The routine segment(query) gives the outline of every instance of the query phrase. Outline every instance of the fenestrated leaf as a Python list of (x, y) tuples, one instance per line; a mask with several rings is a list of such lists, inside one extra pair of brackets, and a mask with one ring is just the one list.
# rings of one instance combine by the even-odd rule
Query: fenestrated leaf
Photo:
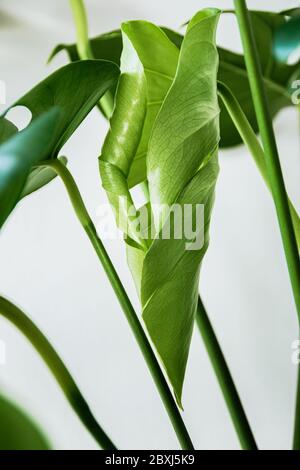
[[(127, 207), (132, 206), (132, 200), (129, 192), (129, 188), (147, 179), (146, 170), (146, 158), (149, 139), (156, 116), (173, 80), (177, 65), (179, 51), (160, 28), (150, 23), (143, 21), (131, 21), (122, 25), (122, 31), (124, 47), (121, 59), (121, 75), (115, 101), (115, 111), (110, 122), (110, 130), (105, 140), (100, 159), (100, 171), (103, 185), (107, 192), (111, 203), (118, 214), (121, 208), (118, 224), (125, 233), (128, 218)], [(128, 235), (139, 243), (129, 223), (128, 230)], [(120, 196), (122, 200), (120, 205)]]
[[(35, 164), (46, 157), (51, 143), (56, 131), (57, 123), (60, 115), (58, 109), (54, 108), (33, 121), (25, 130), (14, 134), (0, 146), (0, 227), (1, 227), (15, 206), (19, 199), (31, 169)], [(0, 124), (8, 125), (6, 120), (2, 120)]]
[(117, 82), (119, 75), (119, 69), (116, 64), (107, 61), (93, 60), (87, 60), (66, 65), (49, 76), (41, 82), (10, 107), (9, 110), (15, 106), (25, 106), (31, 111), (33, 119), (45, 112), (54, 106), (58, 106), (61, 111), (56, 128), (56, 132), (52, 140), (48, 153), (47, 158), (55, 158), (62, 147), (87, 115), (107, 90)]
[[(119, 69), (116, 64), (107, 61), (89, 60), (67, 65), (52, 74), (36, 86), (13, 105), (9, 109), (19, 105), (25, 106), (31, 111), (33, 121), (25, 130), (19, 133), (14, 125), (2, 116), (0, 120), (0, 148), (0, 189), (1, 193), (0, 208), (0, 227), (20, 198), (25, 196), (40, 188), (51, 181), (55, 176), (54, 171), (47, 169), (36, 169), (32, 168), (36, 162), (57, 157), (60, 150), (82, 121), (96, 104), (104, 93), (118, 81)], [(46, 113), (55, 106), (61, 111), (56, 114), (54, 124), (50, 112), (49, 123), (45, 117), (40, 121), (36, 119)], [(12, 135), (13, 139), (8, 140)]]
[(0, 144), (1, 144), (18, 132), (18, 130), (16, 126), (11, 122), (3, 117), (0, 117)]
[(286, 23), (282, 25), (276, 30), (274, 40), (274, 50), (276, 58), (280, 61), (286, 62), (291, 54), (300, 47), (300, 12), (298, 8), (297, 11), (299, 16), (294, 16)]
[(0, 450), (50, 450), (49, 444), (43, 434), (36, 425), (21, 409), (1, 395), (0, 396)]
[[(272, 57), (272, 45), (274, 32), (276, 28), (286, 23), (287, 17), (296, 14), (296, 9), (280, 13), (257, 11), (251, 11), (254, 31), (260, 45), (259, 52), (265, 78), (265, 83), (268, 94), (272, 118), (283, 108), (292, 105), (290, 93), (294, 90), (290, 90), (290, 83), (292, 79), (297, 79), (299, 64), (292, 65), (280, 64)], [(243, 56), (223, 48), (219, 47), (220, 62), (218, 79), (231, 89), (239, 101), (249, 121), (256, 132), (258, 130)], [(120, 30), (101, 35), (91, 39), (90, 43), (95, 57), (100, 59), (105, 58), (119, 63), (122, 49), (122, 39)], [(241, 138), (222, 103), (220, 103), (221, 111), (220, 117), (221, 147), (229, 147), (241, 143)], [(59, 45), (53, 52), (51, 57), (62, 50), (66, 50), (71, 60), (78, 60), (76, 45)], [(172, 42), (180, 49), (182, 36), (178, 33), (167, 28), (162, 28)]]

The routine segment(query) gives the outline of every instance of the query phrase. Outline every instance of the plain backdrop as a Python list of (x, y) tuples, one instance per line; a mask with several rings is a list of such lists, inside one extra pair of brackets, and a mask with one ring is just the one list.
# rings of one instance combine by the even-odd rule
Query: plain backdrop
[[(176, 449), (178, 443), (142, 357), (111, 288), (84, 233), (75, 218), (61, 182), (57, 179), (46, 188), (23, 201), (10, 217), (0, 235), (0, 292), (23, 308), (49, 338), (71, 371), (96, 416), (121, 449)], [(243, 146), (220, 152), (220, 173), (211, 228), (211, 243), (203, 264), (201, 276), (201, 293), (229, 364), (260, 449), (288, 449), (291, 445), (297, 368), (291, 362), (291, 344), (297, 337), (297, 320), (278, 228), (271, 198), (250, 156)], [(74, 29), (67, 0), (0, 0), (0, 79), (6, 81), (8, 105), (53, 70), (67, 62), (63, 53), (50, 66), (45, 63), (51, 50), (58, 42), (74, 42)], [(43, 426), (55, 449), (96, 449), (97, 445), (70, 408), (55, 381), (29, 343), (7, 322), (0, 319), (0, 340), (6, 343), (6, 363), (0, 366), (0, 387), (23, 406)], [(194, 330), (183, 395), (185, 421), (197, 449), (238, 449), (239, 445), (221, 394), (199, 334)], [(176, 0), (112, 0), (108, 1), (86, 0), (92, 35), (118, 28), (122, 20), (145, 19), (177, 29), (198, 10), (207, 6), (232, 9), (232, 1), (191, 0), (187, 2)], [(97, 157), (107, 130), (107, 122), (94, 110), (60, 153), (69, 157), (69, 166), (79, 185), (91, 215), (95, 218), (99, 204), (107, 201), (98, 178)], [(296, 205), (300, 210), (299, 129), (296, 110), (289, 108), (280, 113), (274, 122), (288, 190)], [(134, 286), (126, 264), (124, 244), (116, 239), (105, 244), (135, 306), (139, 308)], [(220, 21), (218, 43), (241, 51), (237, 26), (233, 17), (227, 16)], [(250, 8), (279, 10), (297, 6), (297, 1), (247, 1)]]

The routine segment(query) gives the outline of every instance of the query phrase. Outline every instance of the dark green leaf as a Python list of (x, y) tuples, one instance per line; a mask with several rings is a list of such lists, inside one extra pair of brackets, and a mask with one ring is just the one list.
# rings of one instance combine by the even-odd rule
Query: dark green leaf
[(61, 112), (56, 127), (56, 132), (52, 140), (48, 153), (47, 158), (55, 158), (62, 147), (91, 110), (98, 102), (105, 92), (117, 82), (119, 74), (119, 70), (116, 65), (108, 61), (92, 60), (85, 60), (87, 61), (76, 62), (63, 67), (52, 74), (40, 83), (15, 103), (9, 109), (19, 105), (27, 107), (32, 113), (33, 119), (47, 111), (54, 106), (58, 106)]
[(18, 132), (18, 130), (16, 126), (8, 120), (3, 117), (0, 117), (0, 145), (11, 137)]
[(0, 396), (0, 450), (49, 450), (49, 444), (44, 436), (33, 421), (22, 411), (14, 404), (2, 396)]
[[(33, 121), (26, 129), (14, 135), (0, 146), (0, 227), (1, 227), (15, 206), (19, 199), (32, 167), (47, 156), (51, 142), (56, 131), (59, 114), (58, 110), (54, 108)], [(6, 126), (6, 122), (2, 121), (2, 123)]]
[[(39, 167), (32, 170), (28, 177), (25, 185), (20, 196), (20, 199), (25, 197), (36, 191), (51, 182), (55, 177), (56, 179), (57, 174), (54, 170), (48, 167)], [(64, 157), (59, 157), (59, 160), (65, 165), (67, 165), (67, 159)]]
[[(117, 213), (122, 209), (121, 218), (117, 221), (120, 228), (127, 233), (123, 220), (127, 221), (127, 214), (124, 200), (128, 203), (129, 208), (132, 204), (129, 188), (147, 179), (146, 170), (146, 159), (149, 140), (155, 118), (170, 87), (176, 71), (179, 51), (159, 27), (144, 21), (132, 21), (122, 24), (122, 31), (124, 47), (121, 59), (121, 75), (115, 101), (115, 110), (110, 123), (110, 130), (105, 140), (100, 159), (100, 168), (102, 183), (108, 194), (109, 198)], [(129, 236), (139, 243), (134, 232), (129, 226)], [(122, 204), (119, 203), (122, 196)]]
[[(48, 77), (36, 86), (13, 105), (9, 109), (19, 105), (27, 107), (32, 112), (32, 123), (24, 131), (17, 133), (16, 127), (9, 121), (3, 117), (0, 118), (0, 178), (0, 228), (20, 198), (38, 189), (53, 179), (55, 173), (48, 169), (33, 169), (34, 164), (42, 160), (56, 158), (62, 147), (106, 91), (118, 81), (119, 69), (115, 64), (107, 61), (89, 60), (82, 62), (72, 63), (60, 69)], [(55, 106), (60, 110), (56, 113), (53, 121), (53, 111), (44, 115)], [(37, 119), (43, 115), (41, 120)]]
[(300, 46), (300, 16), (293, 16), (289, 21), (278, 28), (275, 33), (274, 44), (274, 52), (277, 59), (283, 62), (286, 62), (291, 54)]

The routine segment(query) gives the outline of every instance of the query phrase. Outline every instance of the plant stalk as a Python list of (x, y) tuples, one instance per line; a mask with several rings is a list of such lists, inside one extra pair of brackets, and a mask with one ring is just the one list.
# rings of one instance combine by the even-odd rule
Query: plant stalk
[[(244, 143), (247, 147), (253, 157), (254, 160), (267, 187), (271, 190), (266, 164), (264, 151), (256, 135), (238, 101), (231, 91), (225, 84), (218, 82), (218, 93), (222, 100), (232, 120)], [(289, 206), (297, 242), (298, 250), (300, 252), (300, 218), (295, 208), (289, 199)]]
[(69, 170), (58, 160), (41, 162), (40, 166), (47, 166), (53, 169), (60, 177), (64, 184), (76, 215), (78, 219), (88, 236), (101, 263), (115, 293), (142, 353), (154, 381), (167, 412), (181, 446), (185, 450), (192, 450), (194, 447), (184, 423), (182, 417), (158, 362), (146, 335), (135, 311), (116, 271), (102, 242), (98, 236), (96, 229), (87, 211), (78, 188)]
[[(88, 35), (88, 22), (83, 0), (70, 0), (70, 3), (76, 29), (76, 34), (77, 50), (79, 58), (82, 60), (94, 59), (94, 55), (91, 47)], [(113, 95), (109, 89), (101, 99), (100, 98), (99, 106), (105, 117), (109, 119), (112, 113), (113, 108), (114, 104)]]
[(42, 358), (56, 379), (69, 403), (81, 421), (98, 443), (103, 450), (116, 450), (116, 447), (98, 423), (91, 412), (89, 407), (69, 372), (64, 364), (48, 340), (29, 318), (17, 307), (5, 298), (0, 297), (0, 314), (8, 320), (18, 328), (30, 342)]
[[(250, 16), (245, 0), (234, 0), (235, 8), (239, 26), (244, 52), (245, 59), (254, 106), (265, 155), (265, 159), (269, 182), (272, 192), (275, 205), (288, 267), (295, 302), (299, 321), (300, 323), (300, 267), (297, 243), (290, 211), (288, 197), (285, 188), (273, 127), (263, 80), (262, 72)], [(300, 447), (299, 436), (300, 418), (299, 414), (300, 402), (300, 388), (298, 385), (294, 436), (294, 444), (298, 450)]]
[(203, 340), (212, 365), (218, 381), (225, 401), (235, 429), (239, 439), (241, 446), (243, 450), (257, 450), (257, 445), (242, 404), (225, 359), (204, 306), (199, 296), (196, 317), (196, 321)]

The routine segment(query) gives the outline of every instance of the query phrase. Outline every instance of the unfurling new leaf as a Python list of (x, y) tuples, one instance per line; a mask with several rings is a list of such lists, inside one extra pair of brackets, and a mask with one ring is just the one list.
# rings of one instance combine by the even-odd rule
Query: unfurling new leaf
[[(182, 388), (193, 327), (198, 295), (199, 268), (208, 244), (208, 230), (218, 170), (217, 151), (219, 140), (219, 111), (217, 95), (217, 81), (218, 55), (215, 43), (215, 33), (220, 11), (207, 8), (199, 13), (190, 21), (179, 55), (178, 50), (161, 29), (146, 22), (130, 22), (122, 26), (124, 45), (121, 61), (122, 74), (116, 96), (115, 111), (111, 120), (111, 129), (104, 144), (100, 161), (100, 170), (104, 186), (115, 209), (118, 204), (115, 196), (124, 195), (130, 198), (129, 188), (133, 183), (139, 183), (147, 178), (149, 189), (150, 199), (147, 205), (153, 215), (152, 230), (155, 236), (145, 241), (129, 231), (127, 241), (128, 260), (142, 303), (144, 321), (172, 384), (178, 403), (181, 404)], [(167, 205), (171, 209), (175, 203), (182, 209), (188, 204), (194, 216), (198, 204), (204, 204), (204, 223), (197, 226), (194, 238), (203, 230), (204, 240), (196, 249), (187, 250), (187, 242), (193, 242), (184, 235), (178, 240), (171, 227), (169, 239), (162, 239), (161, 233), (165, 225), (172, 221), (172, 214), (161, 209)], [(130, 173), (140, 154), (145, 164), (136, 167), (136, 173), (131, 181)]]

